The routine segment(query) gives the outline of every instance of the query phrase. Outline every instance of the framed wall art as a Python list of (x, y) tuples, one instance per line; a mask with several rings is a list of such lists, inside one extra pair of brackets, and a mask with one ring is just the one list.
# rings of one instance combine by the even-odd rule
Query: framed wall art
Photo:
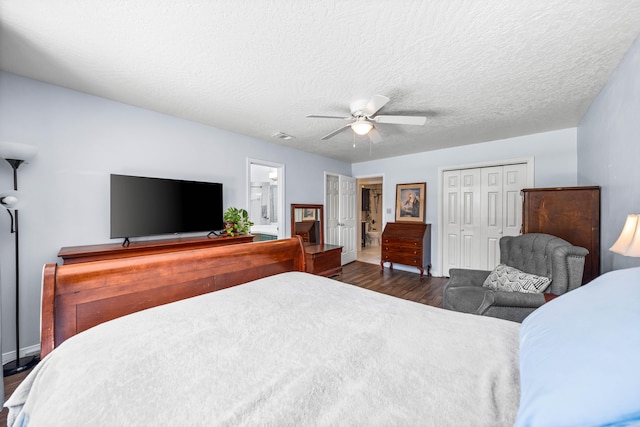
[(308, 208), (303, 210), (302, 221), (314, 221), (317, 219), (316, 216), (316, 209), (310, 209)]
[(426, 183), (414, 183), (412, 184), (397, 184), (396, 193), (396, 209), (395, 222), (419, 222), (423, 223), (425, 220), (426, 196)]

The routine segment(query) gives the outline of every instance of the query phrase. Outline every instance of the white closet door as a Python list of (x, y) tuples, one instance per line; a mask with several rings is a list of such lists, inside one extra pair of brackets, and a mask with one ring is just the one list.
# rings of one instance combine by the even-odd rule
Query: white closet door
[(443, 219), (442, 223), (443, 229), (443, 275), (449, 275), (449, 269), (459, 267), (460, 263), (460, 232), (461, 226), (460, 219), (460, 192), (461, 188), (460, 181), (460, 170), (446, 171), (443, 174), (443, 193), (442, 197), (443, 203)]
[(443, 211), (444, 223), (443, 262), (444, 274), (448, 276), (449, 268), (475, 268), (479, 265), (480, 239), (481, 224), (480, 219), (480, 169), (466, 169), (464, 170), (446, 171), (443, 175)]
[(481, 232), (482, 249), (480, 255), (480, 263), (479, 268), (485, 270), (491, 270), (499, 263), (500, 255), (499, 241), (503, 234), (503, 167), (501, 166), (481, 168), (481, 213), (483, 226)]
[(521, 233), (522, 225), (522, 207), (523, 203), (521, 190), (528, 187), (527, 164), (503, 165), (503, 196), (504, 200), (503, 205), (504, 212), (503, 216), (504, 232), (503, 234), (509, 236), (516, 236)]
[(474, 269), (480, 267), (481, 232), (482, 228), (481, 215), (480, 190), (481, 173), (479, 169), (466, 169), (461, 171), (461, 198), (460, 202), (461, 222), (461, 250), (460, 267)]
[(500, 258), (499, 241), (502, 236), (514, 236), (520, 233), (522, 217), (522, 198), (520, 190), (529, 186), (527, 174), (528, 167), (526, 163), (503, 165), (480, 168), (444, 171), (442, 175), (443, 231), (443, 275), (448, 276), (450, 268), (461, 268), (491, 270), (499, 263)]

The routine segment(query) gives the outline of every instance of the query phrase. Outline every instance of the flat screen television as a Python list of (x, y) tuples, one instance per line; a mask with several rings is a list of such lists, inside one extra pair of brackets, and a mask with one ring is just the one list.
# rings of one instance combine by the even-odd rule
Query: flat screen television
[(110, 238), (124, 238), (194, 232), (209, 232), (223, 229), (223, 187), (221, 183), (200, 182), (111, 174), (110, 181)]

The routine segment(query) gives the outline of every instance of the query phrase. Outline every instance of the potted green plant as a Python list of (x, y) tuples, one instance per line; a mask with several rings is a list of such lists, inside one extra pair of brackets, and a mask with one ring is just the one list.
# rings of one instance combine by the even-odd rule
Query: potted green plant
[(230, 236), (245, 234), (248, 234), (250, 228), (254, 223), (250, 221), (248, 212), (244, 209), (241, 208), (229, 207), (223, 216), (223, 219), (225, 227), (225, 232)]

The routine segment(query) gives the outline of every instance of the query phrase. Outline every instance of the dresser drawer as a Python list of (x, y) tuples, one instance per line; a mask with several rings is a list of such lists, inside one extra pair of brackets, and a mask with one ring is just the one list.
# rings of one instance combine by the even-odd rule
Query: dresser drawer
[(383, 237), (381, 244), (396, 247), (407, 247), (411, 248), (422, 247), (422, 241), (413, 239), (405, 239), (391, 238)]
[(419, 266), (421, 267), (423, 262), (422, 255), (407, 255), (386, 253), (382, 255), (382, 262), (393, 262), (406, 265)]
[(420, 247), (393, 246), (390, 245), (384, 245), (382, 248), (382, 252), (392, 254), (398, 255), (415, 256), (422, 256), (422, 248)]

